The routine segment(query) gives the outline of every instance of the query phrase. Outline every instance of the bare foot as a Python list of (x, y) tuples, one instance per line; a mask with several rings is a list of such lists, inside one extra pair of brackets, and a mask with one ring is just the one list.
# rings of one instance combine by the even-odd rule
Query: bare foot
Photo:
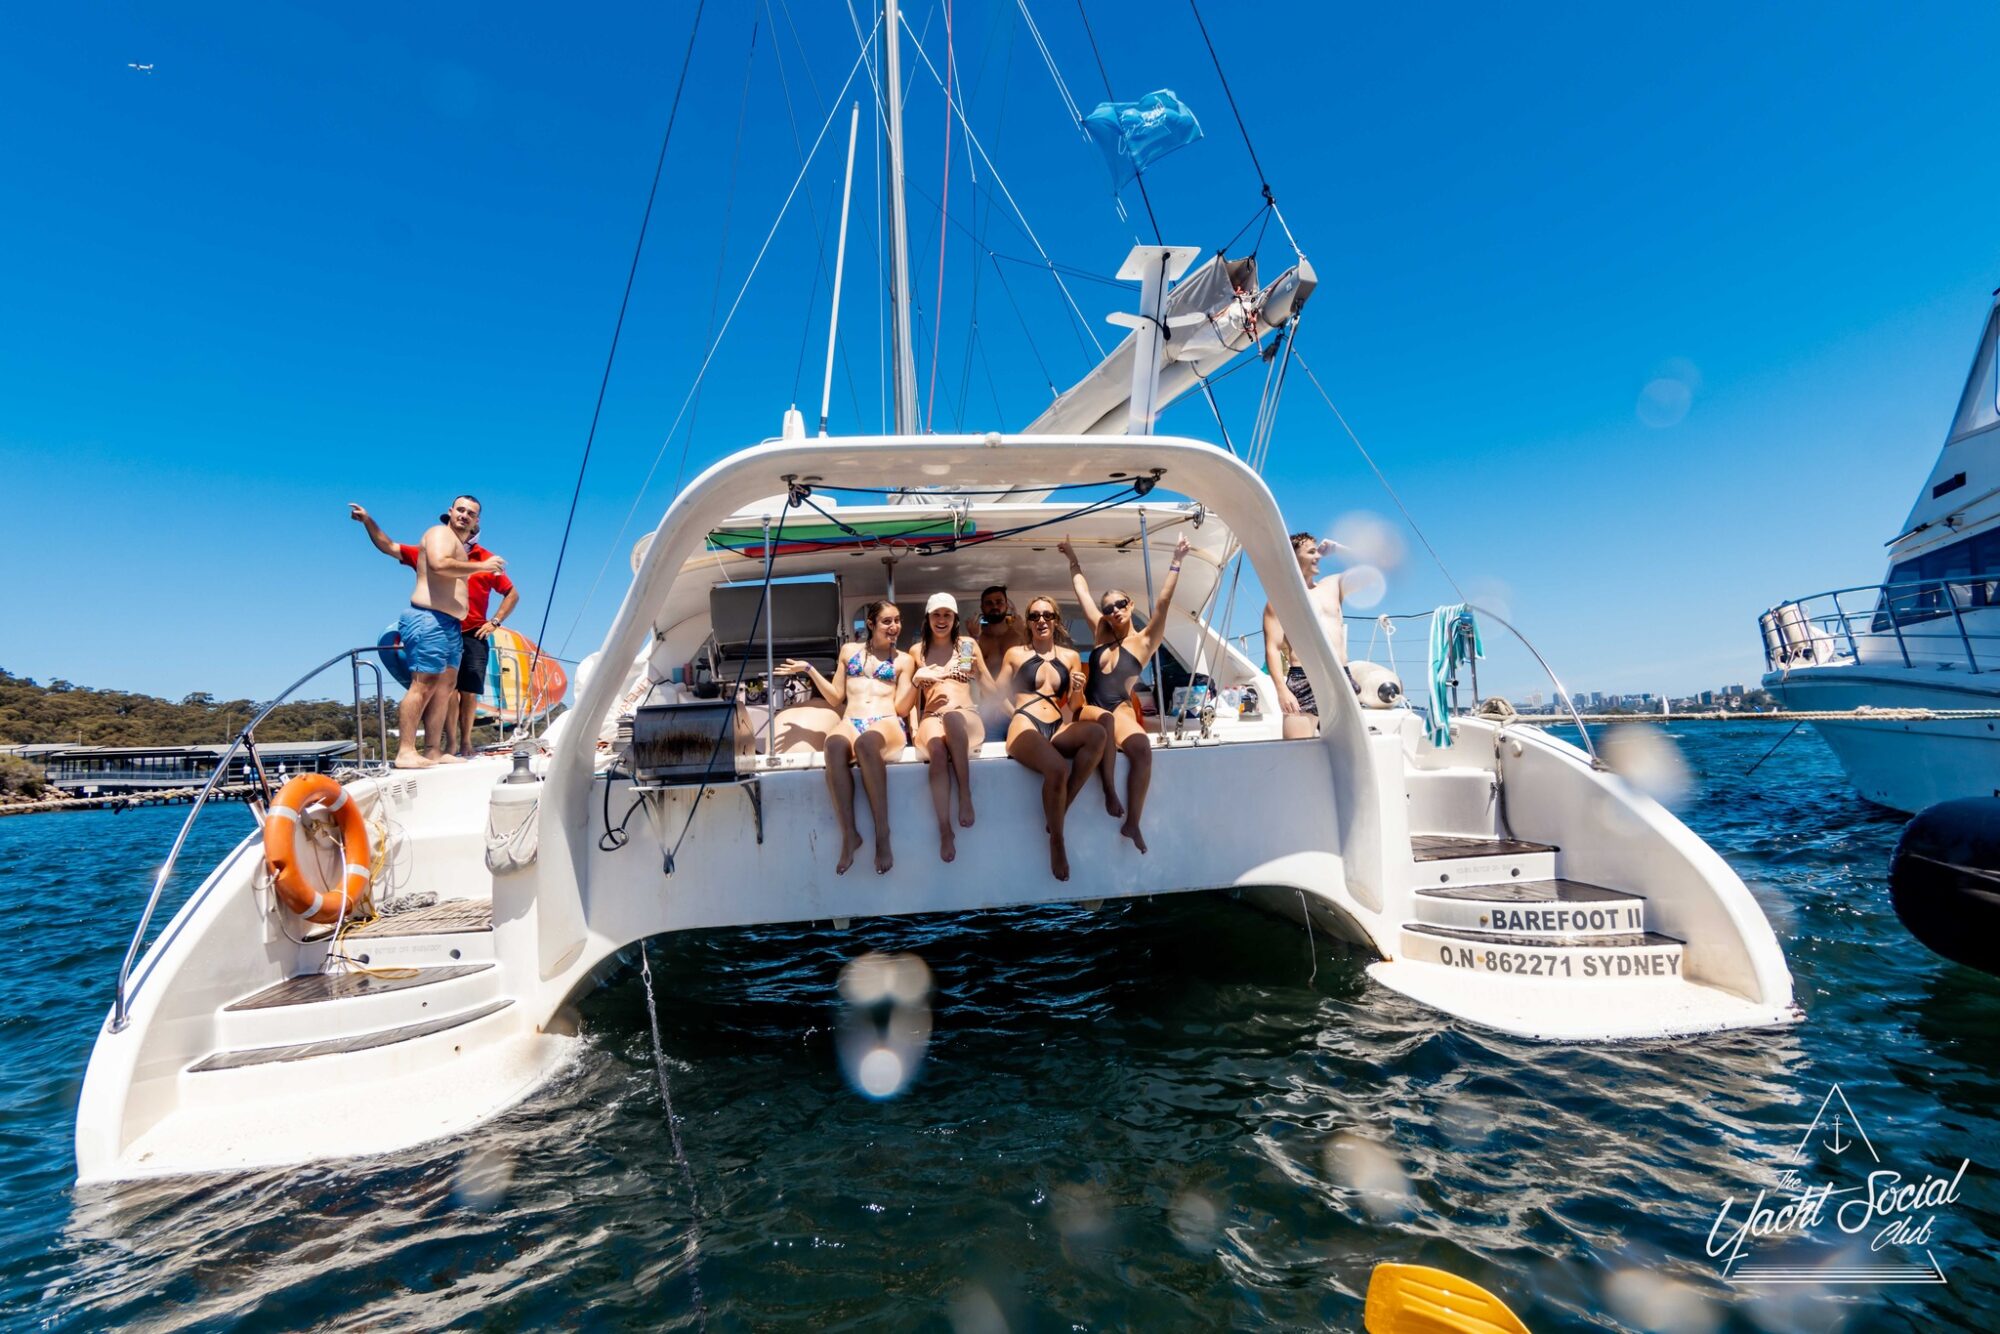
[(399, 769), (417, 769), (434, 767), (434, 761), (417, 754), (411, 754), (407, 755), (399, 754), (394, 761), (393, 767)]
[(1115, 789), (1106, 788), (1105, 793), (1107, 813), (1114, 819), (1122, 819), (1125, 814), (1125, 810), (1116, 793)]
[(1070, 868), (1066, 853), (1065, 840), (1060, 836), (1051, 836), (1051, 866), (1054, 877), (1060, 881), (1067, 881), (1070, 876)]
[(1121, 834), (1131, 840), (1142, 854), (1148, 851), (1146, 843), (1136, 821), (1128, 820), (1122, 825), (1120, 830)]
[(893, 854), (890, 846), (886, 838), (878, 837), (876, 846), (875, 865), (878, 875), (887, 873), (893, 867)]
[(466, 762), (465, 758), (456, 754), (447, 754), (439, 757), (435, 762), (441, 764), (462, 764)]
[(940, 853), (942, 861), (949, 863), (955, 860), (955, 836), (949, 824), (940, 825)]
[(961, 827), (968, 828), (974, 827), (975, 819), (974, 810), (969, 796), (961, 794), (958, 806), (958, 822)]
[(837, 874), (844, 874), (851, 866), (857, 853), (862, 845), (862, 840), (858, 832), (848, 831), (843, 836), (840, 856), (836, 868)]

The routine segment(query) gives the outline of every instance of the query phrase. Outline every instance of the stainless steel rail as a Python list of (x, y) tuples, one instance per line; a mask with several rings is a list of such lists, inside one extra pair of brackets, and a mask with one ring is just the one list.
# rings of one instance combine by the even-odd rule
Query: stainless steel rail
[[(1502, 626), (1528, 651), (1545, 673), (1580, 734), (1585, 749), (1594, 767), (1603, 767), (1583, 718), (1573, 699), (1544, 657), (1518, 629), (1487, 608), (1468, 603), (1473, 612)], [(1434, 612), (1421, 613), (1344, 615), (1344, 619), (1361, 623), (1373, 623), (1383, 620), (1429, 622)], [(1248, 641), (1261, 635), (1261, 630), (1230, 637), (1249, 656)], [(1475, 668), (1473, 679), (1475, 709), (1479, 702)]]
[(181, 851), (208, 798), (226, 774), (238, 749), (247, 750), (268, 801), (269, 789), (256, 756), (253, 733), (257, 725), (310, 681), (345, 659), (353, 663), (352, 677), (355, 687), (354, 711), (357, 722), (357, 757), (361, 756), (364, 744), (360, 729), (359, 665), (366, 665), (376, 672), (378, 694), (379, 747), (384, 758), (387, 754), (386, 731), (386, 706), (380, 702), (381, 668), (375, 663), (358, 664), (359, 655), (378, 652), (377, 644), (348, 649), (323, 662), (258, 709), (222, 754), (194, 802), (154, 880), (153, 886), (120, 968), (109, 1031), (121, 1032), (129, 1025), (129, 977), (140, 952), (155, 911)]
[[(1859, 586), (1825, 591), (1781, 603), (1759, 616), (1767, 666), (1770, 671), (1862, 661), (1864, 645), (1893, 646), (1892, 657), (1908, 668), (1921, 663), (1947, 669), (1962, 667), (1968, 674), (1990, 673), (2000, 666), (2000, 631), (1968, 627), (1967, 612), (1985, 612), (2000, 627), (2000, 572), (1979, 575)], [(1865, 594), (1868, 607), (1846, 608), (1843, 598)], [(1975, 644), (1985, 648), (1989, 657), (1982, 667)]]

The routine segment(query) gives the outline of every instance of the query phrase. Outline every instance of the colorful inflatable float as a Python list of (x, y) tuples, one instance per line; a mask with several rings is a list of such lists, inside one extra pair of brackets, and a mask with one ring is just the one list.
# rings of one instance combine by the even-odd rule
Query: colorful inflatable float
[[(476, 707), (477, 717), (518, 725), (544, 715), (564, 698), (569, 684), (566, 670), (552, 657), (538, 653), (535, 643), (514, 629), (496, 626), (490, 637), (490, 656), (485, 687)], [(407, 689), (412, 677), (401, 650), (397, 629), (393, 624), (378, 638), (378, 654), (390, 676)]]

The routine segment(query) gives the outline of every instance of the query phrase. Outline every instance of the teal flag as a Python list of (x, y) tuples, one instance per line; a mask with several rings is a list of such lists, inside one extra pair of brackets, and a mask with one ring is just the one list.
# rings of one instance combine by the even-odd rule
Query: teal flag
[(1083, 124), (1087, 134), (1104, 155), (1116, 189), (1120, 189), (1141, 171), (1166, 155), (1203, 137), (1200, 125), (1191, 111), (1171, 90), (1158, 90), (1132, 102), (1103, 102), (1084, 117)]

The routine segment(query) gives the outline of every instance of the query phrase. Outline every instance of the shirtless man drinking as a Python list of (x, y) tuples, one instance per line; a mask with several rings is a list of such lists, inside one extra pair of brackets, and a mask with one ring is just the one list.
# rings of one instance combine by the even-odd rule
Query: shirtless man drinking
[[(423, 768), (442, 762), (463, 762), (459, 756), (445, 754), (442, 744), (446, 718), (455, 701), (456, 672), (462, 655), (461, 622), (468, 609), (467, 580), (475, 573), (504, 571), (505, 560), (496, 556), (476, 561), (468, 557), (467, 542), (478, 525), (481, 507), (475, 496), (459, 495), (439, 523), (426, 530), (419, 544), (415, 583), (409, 606), (398, 623), (398, 632), (412, 682), (399, 707), (400, 738), (395, 768)], [(420, 754), (416, 738), (420, 725), (428, 745)]]
[[(1262, 613), (1267, 663), (1283, 718), (1283, 736), (1289, 738), (1316, 736), (1319, 711), (1311, 683), (1302, 667), (1293, 662), (1291, 646), (1269, 602)], [(1336, 662), (1345, 677), (1347, 658), (1347, 636), (1342, 611), (1344, 573), (1322, 581), (1317, 576), (1323, 554), (1320, 541), (1310, 532), (1292, 533), (1290, 542), (1307, 587), (1308, 598), (1335, 651)]]

